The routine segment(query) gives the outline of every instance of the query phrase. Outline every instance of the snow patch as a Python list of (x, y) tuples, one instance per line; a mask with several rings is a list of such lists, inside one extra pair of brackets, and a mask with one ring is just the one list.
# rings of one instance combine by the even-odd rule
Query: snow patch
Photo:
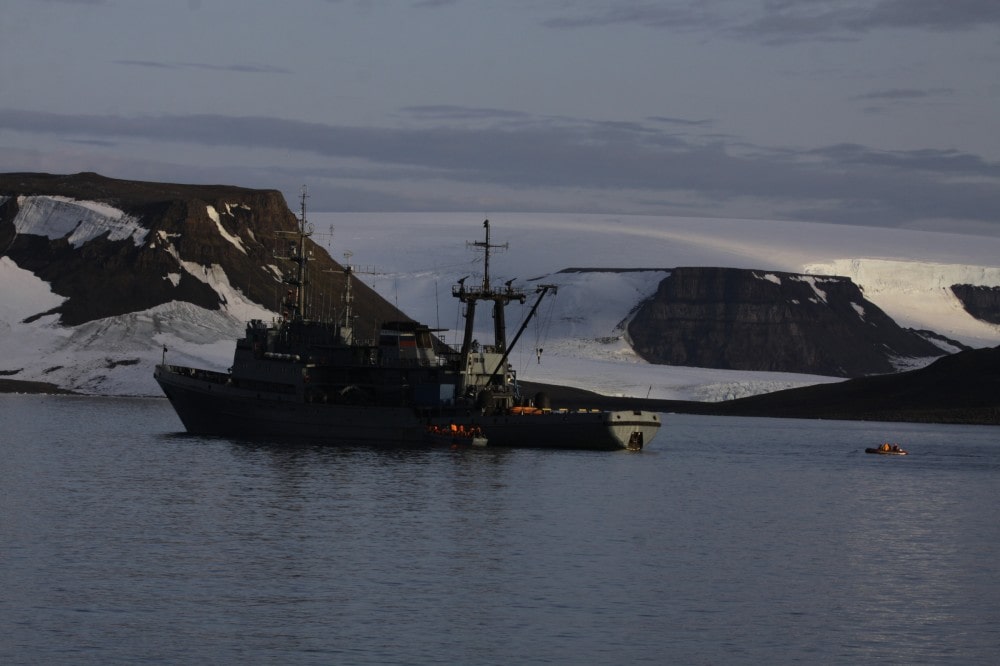
[(810, 276), (793, 276), (791, 279), (798, 281), (807, 283), (813, 290), (816, 295), (816, 298), (808, 298), (809, 301), (817, 304), (822, 303), (827, 303), (827, 293), (817, 286), (818, 279)]
[[(931, 330), (975, 347), (994, 346), (1000, 343), (1000, 326), (977, 320), (966, 312), (961, 302), (950, 289), (953, 284), (967, 284), (992, 287), (1000, 286), (1000, 267), (964, 264), (955, 264), (870, 258), (851, 258), (807, 265), (804, 270), (810, 273), (843, 275), (848, 277), (864, 291), (866, 299), (875, 303), (901, 326)], [(988, 239), (969, 237), (969, 242), (988, 245)]]
[[(165, 357), (168, 362), (224, 370), (231, 364), (235, 340), (243, 335), (246, 319), (271, 320), (275, 314), (253, 304), (232, 304), (226, 309), (212, 311), (184, 302), (172, 302), (147, 310), (93, 321), (74, 327), (58, 327), (55, 317), (42, 318), (29, 324), (10, 322), (5, 317), (10, 308), (9, 300), (4, 296), (0, 301), (0, 312), (4, 313), (4, 321), (0, 322), (11, 334), (0, 335), (0, 370), (20, 370), (10, 378), (25, 381), (41, 381), (86, 394), (129, 395), (162, 395), (152, 377), (153, 367)], [(25, 282), (37, 288), (46, 284), (32, 276)], [(6, 278), (12, 274), (7, 266), (0, 264), (0, 277)]]
[(211, 287), (219, 295), (223, 309), (242, 320), (269, 318), (275, 313), (245, 299), (241, 291), (232, 286), (227, 275), (221, 265), (217, 264), (205, 265), (178, 259), (179, 263), (188, 273)]
[[(208, 216), (213, 220), (221, 236), (243, 253), (248, 254), (242, 240), (238, 237), (228, 232), (221, 223), (220, 216), (213, 206), (207, 204), (206, 208)], [(229, 211), (227, 204), (227, 213), (231, 214)]]
[(44, 282), (29, 271), (22, 269), (8, 257), (0, 257), (0, 281), (3, 285), (3, 296), (0, 300), (0, 326), (9, 331), (12, 325), (39, 313), (48, 311), (61, 305), (66, 299), (52, 292), (48, 283)]
[(89, 241), (106, 234), (111, 242), (131, 238), (137, 248), (144, 243), (149, 230), (139, 224), (138, 219), (127, 215), (122, 211), (106, 204), (90, 201), (80, 201), (65, 197), (53, 196), (19, 196), (18, 201), (19, 210), (13, 221), (17, 233), (42, 236), (52, 239), (65, 239), (76, 249)]
[(248, 211), (252, 208), (246, 204), (224, 203), (226, 215), (233, 216), (233, 209), (236, 208)]
[(776, 275), (772, 273), (767, 273), (762, 275), (754, 272), (754, 276), (760, 279), (766, 280), (780, 286), (782, 283), (780, 278)]

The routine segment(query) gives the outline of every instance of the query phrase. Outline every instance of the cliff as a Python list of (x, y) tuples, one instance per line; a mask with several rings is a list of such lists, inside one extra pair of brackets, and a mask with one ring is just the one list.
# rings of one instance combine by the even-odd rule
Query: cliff
[(980, 285), (959, 284), (951, 286), (951, 290), (962, 303), (966, 311), (978, 319), (993, 324), (1000, 324), (1000, 288)]
[[(181, 185), (111, 179), (90, 173), (65, 175), (0, 173), (0, 253), (48, 283), (54, 293), (66, 299), (50, 311), (35, 313), (34, 318), (55, 313), (63, 326), (74, 326), (94, 320), (146, 310), (172, 301), (185, 302), (213, 311), (220, 308), (235, 294), (275, 312), (286, 289), (280, 279), (288, 264), (274, 257), (287, 253), (280, 232), (294, 230), (298, 221), (279, 192), (218, 185)], [(310, 290), (315, 296), (313, 317), (324, 304), (340, 304), (345, 284), (343, 268), (311, 239)], [(355, 308), (360, 326), (371, 326), (375, 320), (406, 318), (397, 309), (356, 280)]]
[(683, 267), (672, 270), (660, 283), (654, 296), (641, 305), (626, 328), (635, 351), (652, 363), (740, 370), (790, 372), (849, 377), (894, 372), (896, 359), (943, 356), (944, 351), (915, 332), (901, 328), (879, 308), (865, 299), (859, 288), (847, 278), (744, 269)]

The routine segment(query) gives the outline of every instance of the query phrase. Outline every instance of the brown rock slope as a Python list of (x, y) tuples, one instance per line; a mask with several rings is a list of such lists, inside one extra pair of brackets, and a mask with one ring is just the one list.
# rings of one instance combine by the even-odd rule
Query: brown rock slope
[(805, 275), (785, 272), (708, 267), (680, 267), (662, 280), (655, 295), (642, 304), (627, 326), (634, 350), (651, 363), (740, 370), (801, 373), (851, 377), (894, 372), (893, 360), (900, 357), (924, 358), (942, 356), (945, 352), (914, 331), (900, 327), (875, 304), (865, 299), (859, 287), (846, 277)]
[[(0, 175), (0, 197), (7, 197), (0, 206), (0, 252), (51, 285), (52, 290), (68, 300), (53, 310), (68, 327), (101, 318), (141, 311), (170, 301), (185, 301), (209, 309), (219, 309), (223, 298), (214, 288), (180, 264), (196, 265), (206, 279), (216, 266), (222, 269), (231, 286), (250, 300), (276, 311), (287, 288), (281, 281), (278, 269), (289, 270), (289, 264), (274, 257), (287, 253), (287, 242), (279, 232), (295, 230), (297, 221), (280, 192), (219, 185), (184, 185), (110, 179), (93, 173), (66, 175), (14, 173)], [(123, 211), (148, 232), (139, 246), (130, 238), (112, 241), (107, 233), (75, 246), (67, 237), (53, 239), (35, 234), (17, 234), (12, 221), (18, 213), (21, 197), (46, 196), (104, 203)], [(341, 305), (345, 282), (342, 266), (331, 259), (325, 250), (311, 240), (307, 244), (313, 256), (310, 271), (313, 317), (328, 316)], [(375, 321), (408, 318), (356, 279), (355, 306), (359, 326), (368, 331)], [(212, 219), (211, 207), (219, 221)]]

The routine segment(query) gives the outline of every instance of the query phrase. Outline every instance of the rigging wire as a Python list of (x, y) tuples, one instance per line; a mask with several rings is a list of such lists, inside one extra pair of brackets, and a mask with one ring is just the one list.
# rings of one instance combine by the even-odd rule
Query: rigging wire
[[(552, 292), (551, 296), (542, 308), (542, 312), (536, 314), (534, 323), (535, 343), (530, 355), (526, 354), (523, 346), (517, 350), (519, 372), (524, 371), (534, 358), (536, 364), (540, 364), (540, 357), (543, 349), (542, 345), (548, 340), (555, 311), (555, 299), (556, 293)], [(526, 307), (530, 311), (531, 306), (526, 303), (521, 303), (521, 309), (522, 313), (518, 326), (523, 325), (527, 313), (523, 313)]]
[(535, 352), (537, 364), (541, 364), (541, 355), (543, 351), (542, 343), (547, 343), (549, 336), (554, 315), (555, 305), (554, 295), (547, 305), (544, 315), (540, 316), (536, 319), (536, 329)]

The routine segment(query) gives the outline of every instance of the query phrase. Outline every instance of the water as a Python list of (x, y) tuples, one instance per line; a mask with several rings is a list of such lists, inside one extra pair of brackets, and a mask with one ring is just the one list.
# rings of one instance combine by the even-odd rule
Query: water
[[(522, 450), (374, 450), (358, 448), (280, 447), (184, 435), (166, 400), (0, 395), (0, 662), (5, 664), (280, 663), (313, 664), (486, 664), (993, 663), (1000, 645), (1000, 440), (997, 428), (670, 416), (657, 439), (641, 454)], [(912, 450), (905, 459), (865, 455), (862, 448), (889, 440)]]

